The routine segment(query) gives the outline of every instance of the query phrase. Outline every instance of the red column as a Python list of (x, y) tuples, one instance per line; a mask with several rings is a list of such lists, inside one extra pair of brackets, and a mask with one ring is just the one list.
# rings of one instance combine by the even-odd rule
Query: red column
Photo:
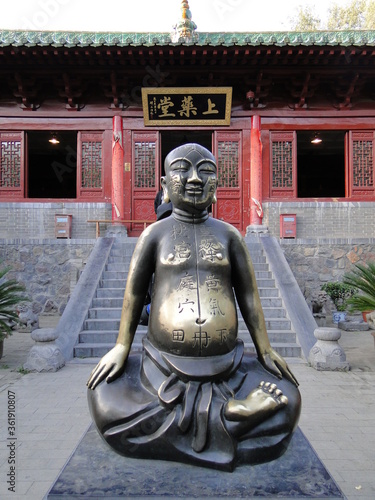
[(113, 121), (112, 155), (112, 220), (115, 221), (124, 219), (124, 159), (123, 136), (123, 125), (121, 116), (114, 116)]
[(251, 121), (251, 134), (250, 157), (250, 225), (262, 225), (263, 214), (262, 203), (262, 147), (260, 135), (261, 129), (261, 120), (259, 115), (253, 115)]

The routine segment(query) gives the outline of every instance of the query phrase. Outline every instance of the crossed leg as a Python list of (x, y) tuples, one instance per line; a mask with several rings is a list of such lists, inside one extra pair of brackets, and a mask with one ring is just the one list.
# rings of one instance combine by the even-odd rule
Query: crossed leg
[(251, 391), (247, 397), (242, 400), (230, 399), (226, 404), (224, 408), (224, 414), (227, 419), (231, 421), (241, 421), (246, 420), (255, 425), (264, 420), (283, 407), (287, 405), (288, 399), (276, 385), (277, 384), (262, 381), (257, 388)]

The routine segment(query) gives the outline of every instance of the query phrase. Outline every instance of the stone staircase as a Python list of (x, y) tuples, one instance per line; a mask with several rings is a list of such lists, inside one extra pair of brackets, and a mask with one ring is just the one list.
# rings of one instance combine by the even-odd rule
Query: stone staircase
[[(131, 258), (137, 239), (133, 238), (117, 238), (114, 243), (110, 252), (107, 263), (86, 319), (77, 344), (74, 349), (74, 358), (100, 358), (112, 348), (116, 340), (119, 327), (123, 297), (128, 270)], [(257, 241), (247, 242), (254, 266), (268, 333), (271, 344), (284, 358), (301, 358), (301, 349), (296, 340), (296, 335), (291, 328), (291, 322), (288, 317), (271, 271), (267, 262), (261, 242)], [(246, 349), (252, 352), (256, 351), (241, 315), (239, 312), (239, 336), (244, 340)], [(147, 330), (145, 326), (139, 326), (134, 339), (132, 349), (140, 350), (142, 346), (142, 339)]]

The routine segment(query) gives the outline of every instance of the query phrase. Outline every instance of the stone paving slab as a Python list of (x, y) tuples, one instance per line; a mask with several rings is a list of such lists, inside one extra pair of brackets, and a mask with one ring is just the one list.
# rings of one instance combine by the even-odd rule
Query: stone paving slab
[[(72, 363), (55, 373), (35, 373), (23, 374), (18, 371), (26, 360), (29, 348), (34, 344), (29, 339), (30, 334), (16, 332), (13, 336), (5, 341), (4, 355), (0, 362), (0, 499), (5, 500), (42, 500), (56, 480), (90, 424), (90, 418), (87, 406), (85, 384), (93, 365), (88, 363)], [(290, 365), (299, 381), (303, 400), (300, 428), (335, 481), (349, 500), (375, 500), (375, 355), (374, 340), (370, 332), (342, 332), (340, 343), (345, 351), (352, 368), (349, 372), (318, 372), (301, 362)], [(17, 464), (15, 493), (7, 491), (6, 475), (8, 470), (7, 427), (7, 403), (8, 389), (16, 394), (16, 452)], [(49, 449), (51, 458), (46, 465)]]

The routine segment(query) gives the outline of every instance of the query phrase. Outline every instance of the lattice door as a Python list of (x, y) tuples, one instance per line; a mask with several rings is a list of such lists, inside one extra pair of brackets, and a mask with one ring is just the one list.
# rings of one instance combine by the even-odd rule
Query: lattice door
[[(132, 158), (131, 162), (132, 182), (132, 200), (131, 219), (141, 221), (155, 220), (154, 201), (156, 195), (160, 188), (159, 132), (133, 132), (132, 137)], [(133, 223), (130, 229), (130, 234), (135, 235), (140, 234), (144, 227), (143, 222), (138, 223)]]
[(99, 198), (103, 197), (103, 167), (104, 163), (103, 150), (103, 132), (80, 132), (78, 136), (77, 167), (78, 165), (77, 186), (77, 198)]
[(24, 136), (22, 132), (7, 133), (3, 131), (0, 135), (0, 198), (9, 198), (13, 200), (18, 199), (23, 199), (24, 189), (24, 171), (23, 148), (23, 140)]
[(295, 132), (271, 132), (270, 156), (271, 166), (270, 164), (271, 174), (270, 178), (271, 182), (270, 191), (272, 196), (279, 196), (285, 198), (294, 198), (297, 196), (296, 159), (296, 137)]
[(214, 154), (217, 160), (219, 181), (217, 193), (218, 202), (213, 207), (213, 216), (232, 224), (242, 232), (246, 226), (246, 222), (243, 218), (243, 187), (244, 185), (242, 175), (243, 171), (242, 150), (242, 135), (240, 131), (235, 131), (231, 132), (215, 132), (214, 137)]
[(374, 133), (375, 132), (371, 131), (350, 132), (350, 195), (366, 198), (370, 196), (374, 196)]

